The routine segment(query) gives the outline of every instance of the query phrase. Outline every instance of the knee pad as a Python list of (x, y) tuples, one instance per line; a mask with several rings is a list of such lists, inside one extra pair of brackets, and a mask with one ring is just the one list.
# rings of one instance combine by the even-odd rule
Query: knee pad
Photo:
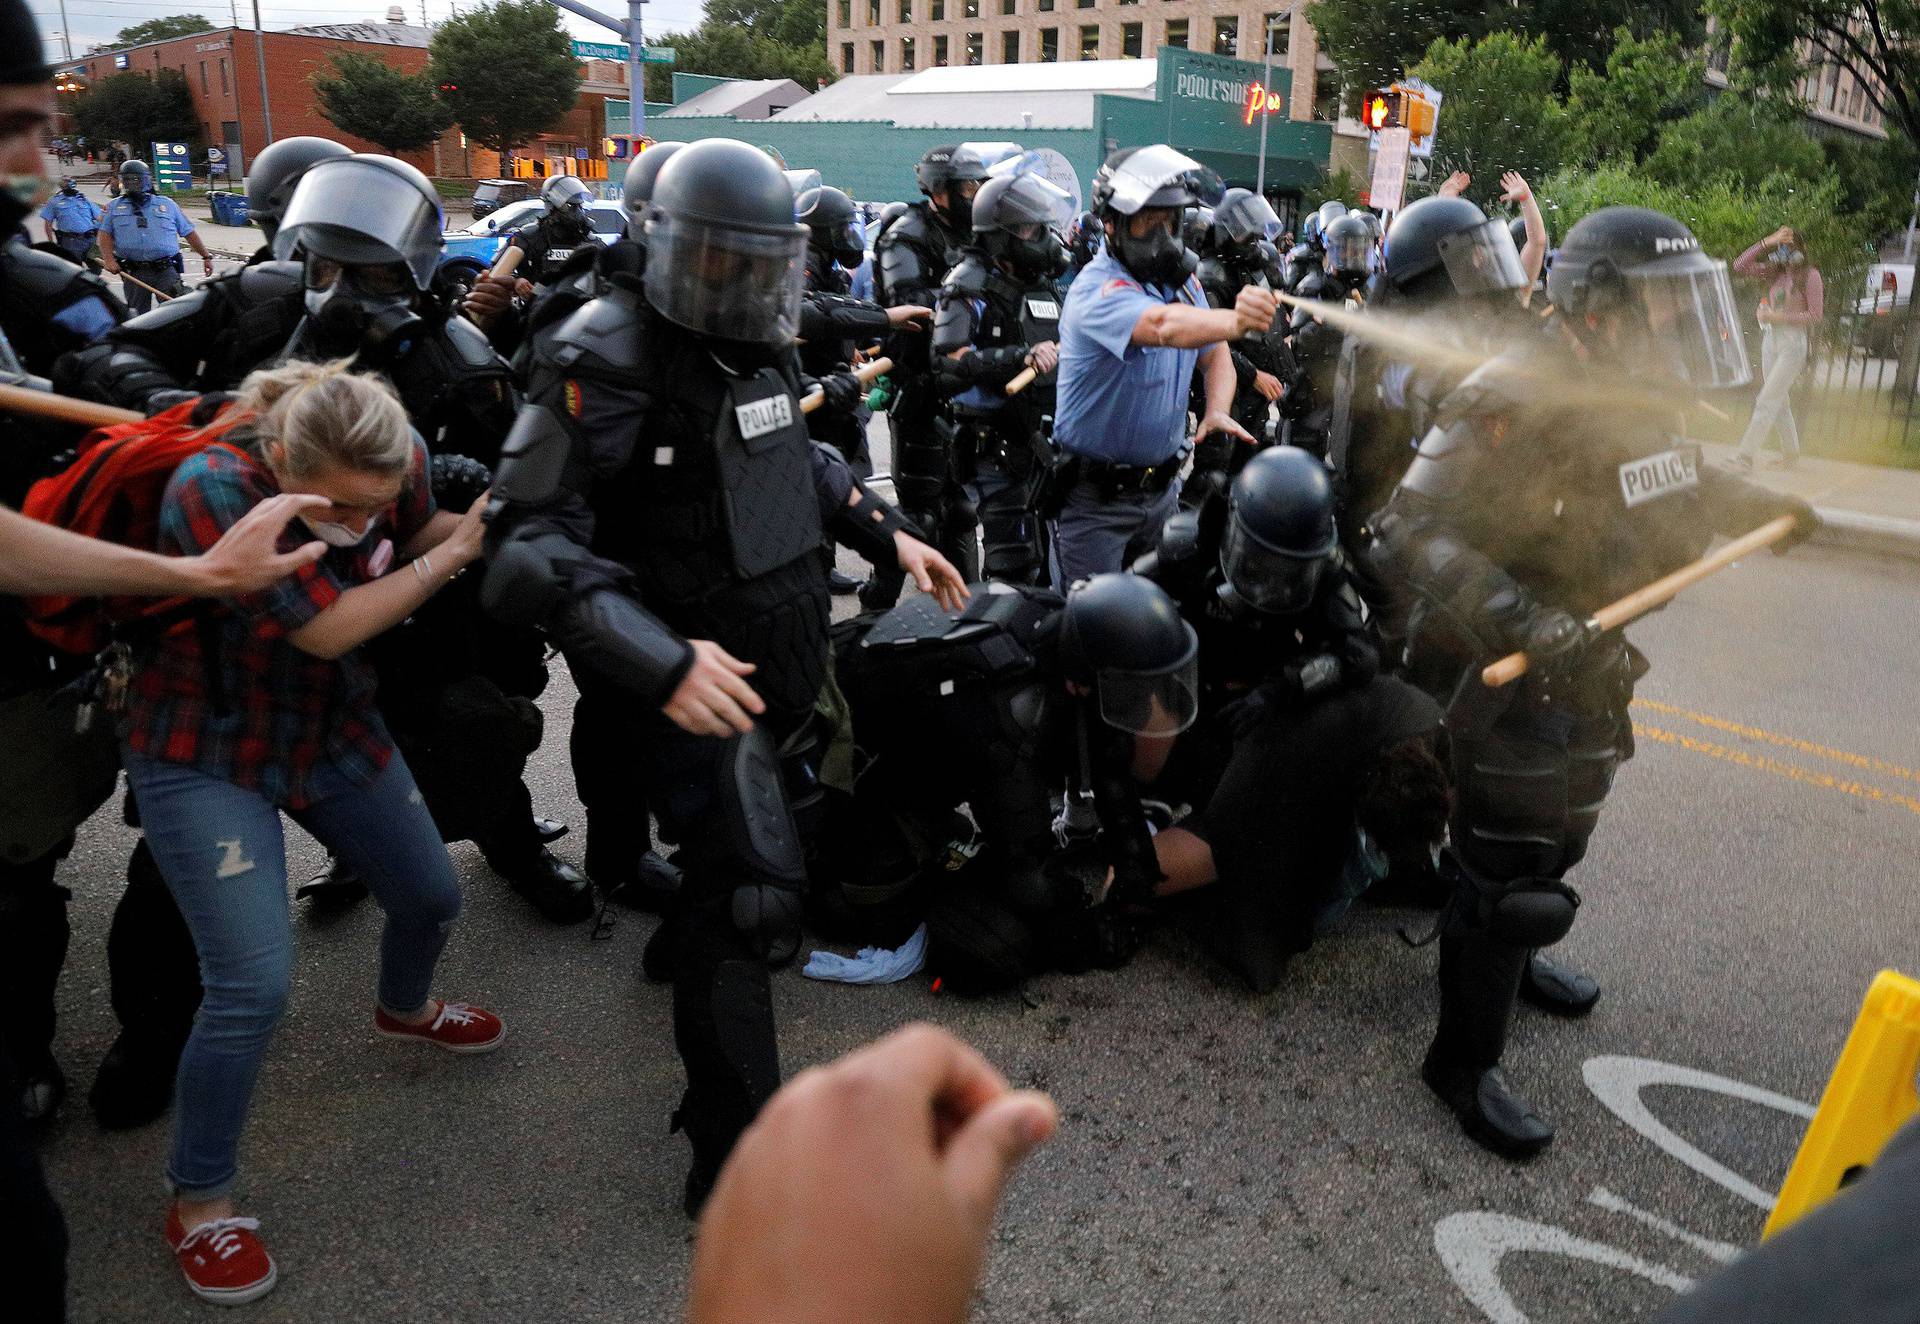
[(801, 938), (802, 899), (799, 890), (763, 881), (739, 885), (732, 891), (729, 908), (733, 924), (755, 954), (772, 966), (784, 965), (797, 954)]
[(1497, 941), (1519, 947), (1534, 948), (1549, 947), (1563, 939), (1571, 929), (1580, 901), (1579, 893), (1560, 880), (1548, 878), (1522, 878), (1507, 884), (1495, 891), (1482, 893), (1479, 902), (1484, 929)]
[(729, 742), (721, 761), (717, 789), (722, 820), (734, 858), (751, 872), (797, 890), (805, 876), (804, 854), (787, 796), (779, 751), (765, 726), (757, 723), (751, 732)]

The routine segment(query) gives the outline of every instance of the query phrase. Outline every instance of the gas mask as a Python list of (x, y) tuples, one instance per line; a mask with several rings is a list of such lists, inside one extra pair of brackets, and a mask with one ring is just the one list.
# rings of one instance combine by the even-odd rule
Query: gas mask
[(1130, 272), (1146, 283), (1176, 287), (1182, 285), (1190, 275), (1198, 269), (1198, 258), (1186, 247), (1178, 230), (1177, 216), (1173, 228), (1155, 225), (1147, 235), (1138, 237), (1131, 234), (1129, 217), (1117, 217), (1115, 227), (1114, 248), (1119, 259)]
[(401, 265), (349, 266), (311, 254), (306, 257), (305, 305), (319, 341), (330, 352), (360, 355), (363, 360), (374, 363), (390, 362), (405, 355), (426, 328), (425, 320), (413, 309), (414, 289), (408, 271)]

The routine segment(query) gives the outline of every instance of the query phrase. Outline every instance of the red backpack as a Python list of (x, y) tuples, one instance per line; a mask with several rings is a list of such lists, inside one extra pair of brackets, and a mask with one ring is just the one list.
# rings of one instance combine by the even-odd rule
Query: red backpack
[[(178, 465), (212, 445), (244, 457), (244, 451), (219, 438), (247, 418), (224, 397), (197, 397), (174, 406), (146, 420), (103, 427), (88, 434), (77, 448), (77, 460), (60, 474), (35, 482), (21, 507), (25, 516), (97, 539), (149, 551), (157, 550), (161, 504), (167, 486)], [(193, 612), (188, 598), (41, 596), (24, 600), (26, 623), (33, 634), (50, 646), (72, 655), (91, 656), (111, 643), (117, 626), (142, 622), (161, 632), (185, 622)]]

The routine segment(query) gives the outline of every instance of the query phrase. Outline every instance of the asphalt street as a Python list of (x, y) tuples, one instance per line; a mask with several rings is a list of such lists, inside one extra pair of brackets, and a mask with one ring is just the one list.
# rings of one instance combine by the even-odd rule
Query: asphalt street
[[(815, 984), (789, 969), (774, 980), (788, 1074), (918, 1017), (945, 1024), (980, 1045), (1014, 1081), (1052, 1090), (1065, 1118), (1059, 1138), (1011, 1187), (976, 1314), (982, 1320), (1616, 1321), (1645, 1315), (1757, 1235), (1803, 1124), (1788, 1108), (1815, 1100), (1869, 979), (1884, 965), (1920, 969), (1913, 860), (1920, 856), (1920, 666), (1912, 644), (1920, 587), (1911, 564), (1809, 548), (1744, 563), (1632, 632), (1655, 663), (1635, 713), (1641, 736), (1577, 881), (1587, 901), (1562, 952), (1608, 990), (1591, 1019), (1565, 1024), (1522, 1009), (1508, 1066), (1561, 1130), (1554, 1148), (1527, 1167), (1497, 1161), (1467, 1141), (1414, 1075), (1432, 1021), (1435, 952), (1400, 940), (1415, 912), (1360, 911), (1264, 998), (1246, 995), (1181, 936), (1164, 932), (1124, 971), (1035, 980), (1022, 996), (970, 1002), (931, 992), (924, 977), (877, 989)], [(242, 1211), (259, 1217), (282, 1269), (279, 1289), (243, 1313), (254, 1322), (668, 1321), (679, 1312), (691, 1241), (678, 1204), (686, 1145), (666, 1129), (679, 1084), (666, 991), (636, 975), (651, 918), (623, 914), (607, 941), (544, 923), (461, 844), (468, 909), (443, 964), (438, 991), (501, 1011), (512, 1037), (496, 1055), (462, 1059), (376, 1039), (370, 1025), (378, 913), (370, 903), (328, 925), (294, 914), (299, 956), (293, 1003), (266, 1068), (243, 1154)], [(76, 894), (57, 1050), (76, 1086), (43, 1151), (71, 1224), (74, 1321), (173, 1321), (218, 1314), (190, 1298), (162, 1243), (164, 1123), (133, 1133), (102, 1133), (81, 1098), (112, 1033), (103, 942), (132, 836), (108, 813), (89, 826), (61, 878)], [(571, 686), (561, 671), (545, 700), (550, 734), (530, 773), (540, 812), (582, 823), (565, 757)], [(314, 842), (289, 830), (296, 880), (321, 866)], [(558, 847), (578, 860), (578, 832)]]

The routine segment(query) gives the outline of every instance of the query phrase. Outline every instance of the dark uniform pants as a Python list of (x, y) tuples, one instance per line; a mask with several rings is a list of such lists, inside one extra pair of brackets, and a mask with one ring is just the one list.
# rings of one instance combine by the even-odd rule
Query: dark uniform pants
[(153, 261), (118, 261), (122, 270), (133, 279), (123, 279), (122, 284), (124, 298), (132, 315), (137, 316), (150, 310), (154, 303), (154, 294), (137, 281), (170, 297), (186, 293), (181, 276), (172, 258)]

